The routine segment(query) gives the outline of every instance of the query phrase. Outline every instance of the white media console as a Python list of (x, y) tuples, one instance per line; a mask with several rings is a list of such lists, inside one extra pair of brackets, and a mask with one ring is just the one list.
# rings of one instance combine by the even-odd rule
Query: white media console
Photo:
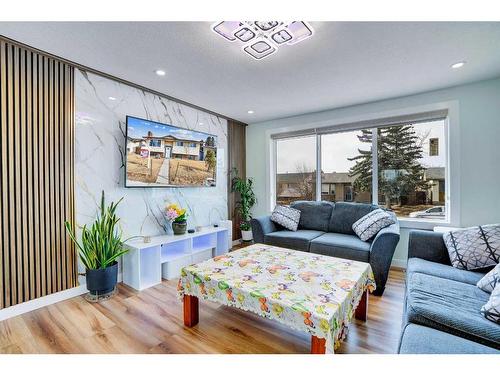
[(162, 278), (169, 279), (179, 278), (182, 267), (209, 259), (215, 256), (227, 253), (230, 247), (230, 238), (228, 229), (224, 227), (207, 227), (198, 232), (181, 235), (167, 235), (152, 237), (150, 242), (146, 243), (141, 239), (130, 241), (125, 244), (129, 251), (123, 258), (123, 282), (137, 290), (142, 290), (161, 283)]

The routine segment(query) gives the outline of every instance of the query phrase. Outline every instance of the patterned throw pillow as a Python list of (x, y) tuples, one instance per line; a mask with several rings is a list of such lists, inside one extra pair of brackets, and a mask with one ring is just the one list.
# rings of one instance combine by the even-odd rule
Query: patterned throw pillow
[(500, 224), (493, 224), (468, 228), (449, 232), (442, 235), (449, 254), (452, 265), (458, 269), (473, 270), (496, 265), (500, 260)]
[(367, 214), (354, 223), (352, 226), (353, 231), (355, 232), (362, 241), (366, 241), (373, 237), (382, 229), (386, 227), (395, 223), (395, 219), (392, 215), (385, 211), (379, 208), (372, 211)]
[(481, 279), (478, 281), (477, 286), (478, 287), (484, 291), (488, 293), (493, 293), (491, 292), (495, 289), (496, 285), (500, 284), (500, 262), (498, 265), (489, 272)]
[(301, 211), (290, 207), (277, 205), (271, 215), (270, 220), (292, 231), (296, 231), (298, 227)]
[(497, 284), (490, 297), (487, 303), (481, 308), (481, 312), (487, 319), (492, 321), (496, 323), (500, 323), (500, 284)]

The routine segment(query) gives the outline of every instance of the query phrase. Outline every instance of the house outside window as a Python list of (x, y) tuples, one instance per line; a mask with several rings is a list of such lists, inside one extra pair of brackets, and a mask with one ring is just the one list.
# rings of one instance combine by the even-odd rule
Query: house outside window
[(176, 146), (183, 146), (184, 144), (185, 143), (181, 141), (177, 141), (176, 144)]
[[(438, 119), (415, 123), (405, 123), (382, 127), (318, 134), (299, 137), (276, 139), (276, 204), (287, 204), (298, 199), (315, 200), (323, 200), (335, 202), (346, 201), (377, 204), (388, 210), (392, 210), (398, 217), (442, 221), (447, 219), (447, 167), (445, 133), (445, 119)], [(321, 143), (321, 152), (317, 161), (315, 142)], [(316, 190), (317, 177), (321, 179), (320, 189)], [(321, 176), (317, 176), (316, 171), (321, 167)], [(431, 216), (427, 210), (433, 210)]]
[(297, 200), (316, 200), (316, 182), (315, 178), (316, 174), (316, 136), (306, 136), (304, 137), (283, 139), (276, 142), (276, 203), (285, 205)]

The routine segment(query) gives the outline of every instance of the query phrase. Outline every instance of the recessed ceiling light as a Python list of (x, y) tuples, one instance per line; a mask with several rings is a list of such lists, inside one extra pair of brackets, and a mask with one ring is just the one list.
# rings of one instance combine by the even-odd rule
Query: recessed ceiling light
[(252, 110), (248, 110), (247, 112), (248, 114), (252, 114), (255, 112)]
[(203, 125), (203, 122), (199, 122), (199, 125)]
[(111, 96), (109, 96), (108, 99), (112, 101), (115, 101), (117, 99), (115, 97)]
[(163, 70), (156, 70), (155, 73), (159, 76), (165, 76), (166, 74), (167, 73)]
[(455, 63), (451, 65), (451, 68), (456, 69), (458, 69), (464, 66), (466, 62), (465, 61), (461, 61), (456, 63)]

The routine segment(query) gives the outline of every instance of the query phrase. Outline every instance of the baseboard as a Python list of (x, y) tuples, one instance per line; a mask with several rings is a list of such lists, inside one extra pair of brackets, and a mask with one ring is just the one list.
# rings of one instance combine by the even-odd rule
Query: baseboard
[(29, 301), (5, 308), (0, 310), (0, 321), (20, 315), (55, 303), (78, 296), (86, 293), (87, 291), (86, 284), (83, 284), (76, 287), (42, 297)]
[(236, 246), (241, 244), (242, 242), (242, 240), (240, 239), (236, 239), (238, 240), (233, 240), (232, 242), (232, 246)]
[(408, 260), (400, 259), (393, 259), (391, 263), (391, 267), (396, 268), (402, 269), (406, 269), (407, 261)]

